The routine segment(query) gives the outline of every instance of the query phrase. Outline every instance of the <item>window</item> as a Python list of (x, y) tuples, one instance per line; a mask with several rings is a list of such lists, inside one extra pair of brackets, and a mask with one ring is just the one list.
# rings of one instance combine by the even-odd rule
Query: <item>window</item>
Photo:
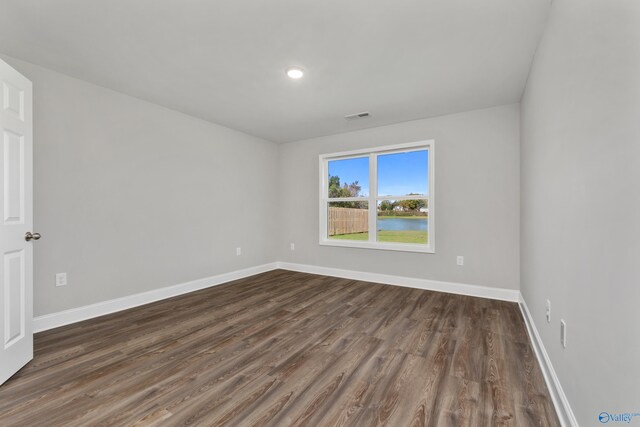
[(412, 143), (339, 153), (320, 155), (320, 244), (324, 245), (434, 253), (434, 141)]

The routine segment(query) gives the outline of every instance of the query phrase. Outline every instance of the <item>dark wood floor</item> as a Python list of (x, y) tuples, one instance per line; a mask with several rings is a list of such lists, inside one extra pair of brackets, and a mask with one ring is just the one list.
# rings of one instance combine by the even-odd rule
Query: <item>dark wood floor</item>
[(178, 425), (287, 426), (387, 425), (392, 426), (471, 426), (500, 425), (523, 426), (555, 426), (559, 425), (517, 305), (511, 303), (278, 270), (172, 299), (37, 334), (35, 340), (36, 358), (0, 388), (0, 426)]

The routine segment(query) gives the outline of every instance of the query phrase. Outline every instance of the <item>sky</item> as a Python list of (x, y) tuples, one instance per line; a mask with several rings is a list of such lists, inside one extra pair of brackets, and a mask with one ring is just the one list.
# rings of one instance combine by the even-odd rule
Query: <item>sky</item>
[[(378, 196), (394, 195), (398, 196), (413, 193), (428, 195), (428, 150), (412, 152), (378, 155)], [(358, 181), (362, 188), (360, 195), (369, 196), (369, 157), (358, 158), (329, 161), (329, 176), (339, 176), (341, 184)]]

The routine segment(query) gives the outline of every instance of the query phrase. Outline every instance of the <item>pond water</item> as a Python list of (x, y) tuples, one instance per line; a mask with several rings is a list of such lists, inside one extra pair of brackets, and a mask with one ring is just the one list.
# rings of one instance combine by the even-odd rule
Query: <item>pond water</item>
[(399, 217), (400, 218), (385, 218), (377, 220), (377, 226), (378, 230), (382, 230), (399, 231), (403, 230), (420, 231), (428, 231), (428, 221), (427, 217), (418, 219), (403, 218)]

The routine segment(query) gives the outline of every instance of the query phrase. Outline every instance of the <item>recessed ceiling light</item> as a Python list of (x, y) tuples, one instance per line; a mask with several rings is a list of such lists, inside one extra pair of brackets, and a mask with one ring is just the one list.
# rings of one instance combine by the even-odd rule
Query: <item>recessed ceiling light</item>
[(290, 78), (295, 79), (299, 79), (303, 77), (304, 76), (304, 72), (301, 68), (297, 67), (291, 67), (286, 70), (286, 73)]

